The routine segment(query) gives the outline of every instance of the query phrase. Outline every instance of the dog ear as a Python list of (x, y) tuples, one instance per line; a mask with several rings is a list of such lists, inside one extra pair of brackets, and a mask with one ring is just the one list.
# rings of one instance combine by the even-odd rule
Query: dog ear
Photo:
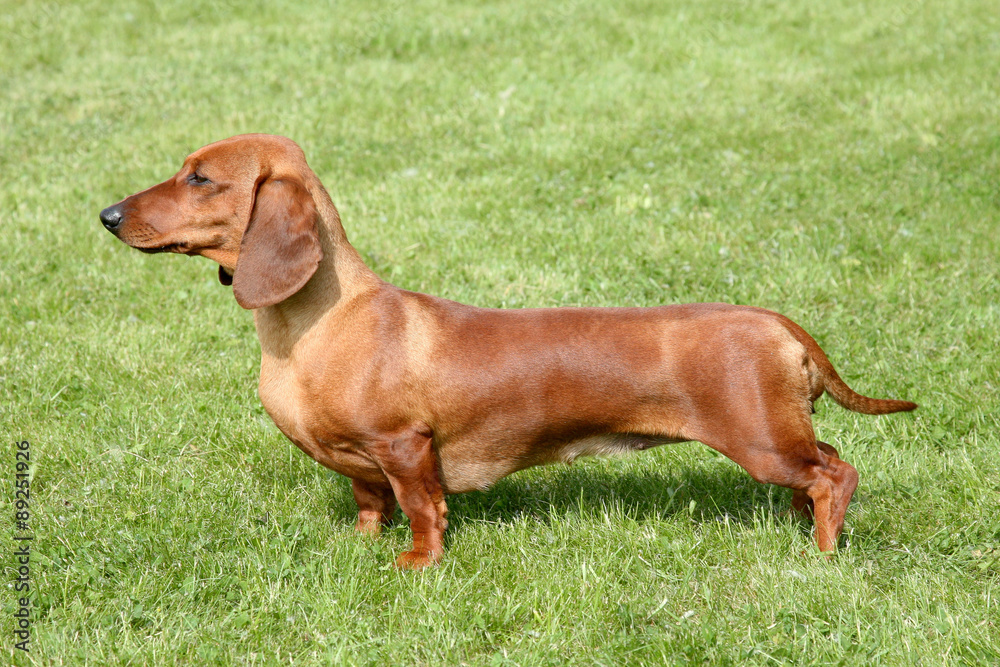
[(312, 198), (302, 183), (295, 179), (266, 179), (259, 185), (250, 219), (242, 238), (237, 265), (232, 279), (234, 295), (239, 305), (246, 309), (255, 309), (279, 303), (299, 291), (314, 274), (323, 255), (317, 230), (318, 213)]

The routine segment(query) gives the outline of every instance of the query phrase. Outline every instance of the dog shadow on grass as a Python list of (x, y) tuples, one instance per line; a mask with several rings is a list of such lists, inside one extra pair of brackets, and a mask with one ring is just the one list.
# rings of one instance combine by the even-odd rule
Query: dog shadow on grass
[[(588, 518), (609, 515), (615, 520), (642, 522), (666, 520), (677, 515), (688, 515), (696, 524), (725, 520), (740, 526), (751, 526), (769, 514), (788, 522), (784, 516), (789, 508), (792, 492), (787, 489), (758, 483), (739, 467), (720, 456), (708, 454), (715, 459), (691, 466), (619, 465), (613, 461), (592, 459), (569, 466), (545, 466), (523, 471), (502, 479), (489, 489), (447, 496), (449, 528), (445, 536), (446, 548), (467, 529), (486, 523), (501, 527), (527, 520), (544, 525), (558, 523), (573, 515)], [(331, 510), (332, 515), (353, 521), (356, 507), (348, 489)], [(409, 522), (400, 510), (390, 525), (400, 528)], [(800, 528), (807, 536), (812, 528), (811, 522), (800, 521)]]
[(484, 522), (502, 525), (514, 523), (527, 517), (547, 523), (567, 515), (600, 515), (606, 513), (638, 522), (668, 518), (677, 514), (688, 514), (698, 521), (720, 520), (725, 516), (738, 523), (751, 523), (762, 508), (773, 506), (776, 512), (788, 508), (791, 493), (784, 490), (759, 484), (735, 467), (712, 466), (713, 470), (683, 470), (675, 472), (605, 470), (596, 465), (584, 467), (546, 469), (542, 475), (516, 475), (501, 480), (489, 490), (448, 497), (450, 532), (460, 533), (464, 525)]

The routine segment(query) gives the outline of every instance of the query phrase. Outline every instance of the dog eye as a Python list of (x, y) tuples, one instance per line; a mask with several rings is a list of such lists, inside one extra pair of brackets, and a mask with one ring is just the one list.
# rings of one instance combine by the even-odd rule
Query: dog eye
[(192, 172), (187, 179), (188, 183), (195, 185), (202, 185), (210, 182), (209, 179), (202, 176), (196, 172)]

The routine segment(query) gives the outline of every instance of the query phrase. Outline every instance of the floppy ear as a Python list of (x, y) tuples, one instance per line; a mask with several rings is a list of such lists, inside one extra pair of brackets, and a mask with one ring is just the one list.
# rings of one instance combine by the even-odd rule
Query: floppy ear
[(317, 230), (317, 212), (314, 202), (305, 187), (297, 179), (266, 179), (259, 186), (248, 225), (243, 235), (236, 269), (232, 278), (234, 295), (239, 305), (246, 309), (255, 309), (279, 303), (299, 291), (313, 275), (323, 255)]

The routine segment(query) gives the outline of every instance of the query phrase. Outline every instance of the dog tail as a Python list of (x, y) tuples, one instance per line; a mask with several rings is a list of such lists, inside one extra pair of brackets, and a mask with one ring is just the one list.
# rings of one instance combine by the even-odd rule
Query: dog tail
[(837, 404), (851, 411), (875, 415), (915, 410), (918, 406), (916, 403), (904, 400), (871, 398), (857, 393), (846, 384), (816, 341), (802, 328), (784, 316), (779, 315), (782, 322), (790, 332), (805, 348), (816, 369), (813, 379), (813, 400), (817, 399), (824, 391), (830, 395)]
[(907, 411), (911, 411), (919, 407), (916, 403), (908, 401), (895, 399), (878, 399), (865, 396), (854, 391), (840, 378), (836, 371), (824, 355), (823, 358), (826, 363), (822, 365), (816, 360), (822, 372), (825, 391), (842, 407), (859, 413), (876, 415)]

